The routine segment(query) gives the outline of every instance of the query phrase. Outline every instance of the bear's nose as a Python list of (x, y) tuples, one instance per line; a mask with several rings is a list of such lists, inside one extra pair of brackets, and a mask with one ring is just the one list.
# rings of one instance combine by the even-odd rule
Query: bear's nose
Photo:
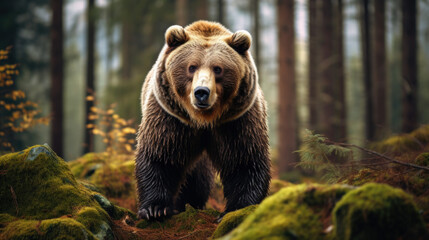
[(210, 95), (210, 90), (206, 87), (196, 87), (194, 91), (194, 95), (197, 101), (198, 101), (197, 104), (198, 107), (207, 107), (208, 105), (208, 99)]

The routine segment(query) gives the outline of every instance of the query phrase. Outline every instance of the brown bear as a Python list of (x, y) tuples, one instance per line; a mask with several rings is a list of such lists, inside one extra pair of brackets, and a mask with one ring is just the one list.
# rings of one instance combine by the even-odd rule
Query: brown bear
[(266, 105), (258, 81), (258, 75), (249, 48), (251, 44), (251, 35), (245, 31), (231, 32), (220, 24), (206, 21), (198, 21), (184, 28), (176, 25), (168, 28), (165, 34), (166, 43), (143, 85), (141, 97), (142, 111), (142, 119), (137, 138), (136, 171), (138, 198), (138, 218), (154, 219), (170, 215), (174, 212), (183, 210), (186, 203), (196, 208), (203, 208), (208, 199), (213, 177), (212, 168), (219, 172), (224, 188), (224, 195), (227, 201), (225, 213), (254, 204), (258, 203), (266, 196), (270, 180), (270, 168)]

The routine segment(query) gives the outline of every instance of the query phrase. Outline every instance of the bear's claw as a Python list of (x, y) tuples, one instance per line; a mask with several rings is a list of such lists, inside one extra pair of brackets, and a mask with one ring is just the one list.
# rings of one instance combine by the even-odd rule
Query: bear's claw
[(138, 211), (138, 216), (140, 219), (144, 219), (148, 220), (160, 218), (169, 216), (175, 213), (176, 213), (176, 211), (172, 211), (170, 207), (166, 207), (162, 208), (162, 207), (157, 205), (155, 206), (150, 206), (146, 208), (142, 209)]

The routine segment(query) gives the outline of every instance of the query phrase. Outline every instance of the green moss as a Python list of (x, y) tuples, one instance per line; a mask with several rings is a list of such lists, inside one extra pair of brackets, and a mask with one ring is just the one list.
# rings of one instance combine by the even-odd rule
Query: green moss
[(213, 209), (205, 209), (203, 210), (199, 210), (200, 213), (210, 216), (214, 217), (218, 217), (220, 213), (217, 211)]
[(108, 196), (113, 197), (117, 197), (128, 196), (134, 194), (135, 190), (134, 175), (134, 160), (130, 160), (125, 162), (118, 162), (110, 163), (106, 164), (94, 173), (90, 180), (97, 186), (102, 189), (104, 193)]
[(0, 213), (0, 226), (8, 223), (16, 219), (16, 218), (8, 214), (6, 214), (2, 213), (1, 215)]
[(302, 184), (283, 188), (277, 193), (267, 198), (236, 228), (230, 233), (220, 239), (325, 239), (328, 237), (323, 233), (324, 227), (324, 212), (329, 212), (335, 202), (351, 188), (343, 185), (337, 185), (327, 186), (315, 184), (310, 185)]
[(96, 170), (104, 164), (105, 160), (107, 157), (107, 155), (103, 153), (88, 153), (83, 156), (77, 160), (69, 162), (69, 165), (73, 175), (79, 178), (86, 178), (91, 176), (95, 171)]
[(186, 206), (186, 211), (182, 212), (178, 214), (173, 217), (174, 222), (180, 223), (178, 230), (183, 231), (192, 231), (197, 224), (199, 219), (196, 217), (199, 212), (199, 211), (188, 204)]
[(422, 153), (415, 159), (415, 163), (418, 165), (423, 166), (429, 166), (429, 154), (427, 151), (426, 153)]
[(123, 216), (126, 211), (113, 205), (103, 196), (80, 184), (76, 181), (67, 164), (48, 147), (38, 145), (20, 152), (8, 154), (0, 157), (0, 169), (6, 170), (6, 174), (0, 175), (0, 222), (1, 232), (0, 239), (109, 239), (113, 239), (113, 234), (110, 225), (110, 217), (108, 211), (114, 219), (118, 216)]
[(96, 209), (92, 207), (84, 207), (77, 212), (76, 216), (76, 220), (81, 223), (90, 231), (95, 235), (96, 235), (103, 231), (105, 229), (101, 229), (107, 224), (108, 220), (108, 216), (104, 214)]
[(131, 218), (135, 220), (137, 220), (137, 218), (136, 214), (128, 209), (124, 208), (114, 205), (114, 213), (115, 214), (111, 215), (112, 219), (113, 219), (117, 220), (122, 218), (126, 216), (127, 215)]
[(293, 183), (288, 182), (278, 179), (272, 179), (270, 183), (270, 186), (268, 195), (271, 195), (277, 192), (281, 189), (285, 187), (293, 185), (291, 184)]
[(395, 154), (400, 154), (404, 152), (410, 151), (421, 150), (422, 146), (423, 146), (429, 143), (429, 125), (425, 125), (414, 131), (410, 133), (391, 137), (385, 140), (372, 144), (371, 148), (379, 152), (387, 152)]
[(387, 185), (370, 183), (348, 193), (338, 202), (333, 212), (335, 230), (335, 234), (338, 239), (350, 240), (367, 239), (422, 239), (427, 236), (427, 232), (421, 216), (419, 214), (410, 196), (401, 190), (393, 188)]
[(101, 193), (101, 190), (93, 184), (85, 180), (80, 180), (76, 179), (77, 183), (83, 186), (89, 190), (94, 192)]
[[(7, 213), (14, 216), (25, 216), (30, 219), (45, 219), (59, 217), (70, 213), (70, 209), (77, 208), (83, 206), (93, 206), (98, 204), (92, 200), (90, 191), (78, 184), (69, 169), (66, 163), (53, 152), (47, 154), (44, 146), (36, 146), (25, 150), (21, 153), (12, 153), (0, 157), (0, 169), (4, 169), (8, 172), (0, 177), (0, 211), (3, 213)], [(36, 156), (32, 153), (32, 161), (26, 160), (31, 152), (37, 152), (38, 150), (40, 154)]]
[(12, 222), (5, 227), (0, 235), (0, 239), (18, 240), (19, 239), (43, 239), (47, 240), (56, 239), (72, 239), (76, 240), (87, 239), (89, 240), (96, 239), (94, 235), (90, 232), (80, 223), (73, 219), (67, 218), (56, 218), (58, 219), (43, 220), (39, 221), (35, 220), (21, 220)]
[(136, 210), (136, 187), (134, 175), (135, 164), (133, 156), (126, 155), (110, 156), (105, 153), (88, 153), (82, 157), (68, 163), (73, 173), (78, 179), (83, 180), (88, 184), (84, 184), (90, 189), (94, 191), (96, 190), (104, 195), (114, 203), (133, 210)]
[(213, 234), (212, 237), (214, 239), (221, 237), (225, 235), (234, 229), (250, 214), (256, 209), (257, 205), (251, 205), (251, 206), (231, 212), (225, 215)]

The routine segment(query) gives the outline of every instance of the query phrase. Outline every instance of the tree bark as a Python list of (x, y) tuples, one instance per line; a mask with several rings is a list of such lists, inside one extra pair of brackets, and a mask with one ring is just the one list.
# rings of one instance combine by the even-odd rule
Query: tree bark
[(51, 0), (52, 16), (51, 39), (51, 57), (50, 61), (51, 75), (51, 100), (52, 112), (51, 135), (52, 149), (56, 152), (58, 156), (63, 157), (63, 81), (64, 77), (63, 68), (64, 63), (63, 60), (63, 0)]
[(344, 55), (343, 32), (343, 0), (337, 0), (337, 3), (335, 11), (336, 31), (336, 39), (335, 43), (336, 49), (336, 63), (337, 63), (335, 68), (336, 72), (336, 77), (334, 78), (336, 81), (336, 91), (335, 95), (336, 102), (335, 106), (336, 106), (337, 117), (334, 125), (336, 134), (336, 138), (342, 140), (340, 141), (345, 141), (347, 137), (347, 133), (346, 104), (345, 94), (344, 61)]
[(309, 42), (308, 69), (308, 75), (309, 97), (308, 101), (309, 105), (309, 128), (313, 130), (318, 130), (318, 122), (317, 118), (318, 114), (318, 102), (319, 97), (318, 92), (318, 66), (317, 45), (318, 41), (317, 26), (317, 0), (308, 0), (309, 25), (308, 29), (309, 33), (309, 37), (308, 44)]
[[(261, 66), (260, 61), (261, 63), (260, 54), (260, 29), (259, 4), (259, 0), (252, 0), (252, 4), (251, 8), (253, 12), (253, 39), (252, 43), (254, 51), (254, 56), (255, 64), (258, 70), (258, 72), (261, 72)], [(261, 78), (259, 78), (260, 83), (261, 82)]]
[(217, 0), (217, 17), (218, 17), (217, 21), (222, 24), (225, 25), (226, 25), (225, 19), (224, 15), (225, 17), (225, 7), (224, 0)]
[(130, 80), (132, 76), (132, 72), (133, 64), (132, 65), (133, 46), (134, 42), (133, 41), (133, 27), (132, 23), (129, 22), (127, 18), (122, 22), (121, 31), (121, 80), (124, 81), (130, 81)]
[(402, 21), (402, 76), (403, 80), (402, 93), (402, 132), (409, 132), (418, 127), (417, 91), (418, 86), (417, 81), (417, 75), (418, 71), (417, 66), (417, 32), (416, 21), (417, 11), (416, 0), (402, 0), (402, 14), (403, 12)]
[(186, 25), (188, 20), (187, 19), (188, 14), (187, 11), (187, 0), (176, 0), (176, 20), (177, 24), (181, 26), (185, 26)]
[(94, 105), (95, 95), (95, 90), (94, 86), (95, 76), (94, 72), (95, 64), (94, 65), (95, 60), (94, 56), (95, 52), (95, 27), (94, 4), (94, 0), (88, 0), (87, 15), (87, 36), (86, 40), (87, 46), (87, 57), (86, 80), (86, 96), (93, 96), (94, 98), (92, 101), (88, 100), (86, 101), (85, 124), (85, 134), (84, 153), (93, 152), (94, 150), (94, 137), (92, 132), (92, 128), (86, 127), (90, 124), (94, 124), (94, 121), (89, 118), (90, 112), (91, 114), (91, 109)]
[(320, 107), (318, 119), (320, 127), (320, 131), (330, 139), (335, 139), (336, 130), (334, 125), (334, 121), (338, 121), (335, 109), (335, 94), (333, 82), (335, 72), (336, 60), (335, 51), (333, 41), (335, 38), (334, 32), (333, 9), (332, 0), (319, 1), (320, 7), (320, 11), (318, 22), (320, 22), (318, 47), (318, 51), (320, 51), (319, 57), (318, 76), (319, 74), (320, 94), (319, 105)]
[(297, 155), (293, 152), (297, 150), (297, 124), (296, 101), (295, 72), (295, 61), (294, 42), (295, 38), (294, 33), (294, 0), (278, 0), (277, 5), (278, 44), (278, 135), (278, 168), (280, 173), (283, 173), (292, 169), (297, 160)]
[(199, 0), (197, 4), (198, 4), (198, 6), (196, 16), (197, 16), (197, 20), (207, 20), (209, 19), (208, 12), (208, 0)]
[(373, 121), (375, 131), (374, 136), (375, 139), (381, 139), (385, 133), (386, 129), (388, 128), (387, 115), (387, 89), (388, 89), (386, 81), (386, 44), (385, 35), (386, 31), (385, 22), (385, 0), (374, 0), (374, 18), (372, 37), (373, 35), (372, 63), (373, 65), (372, 70), (373, 92), (372, 90), (373, 110)]
[(370, 140), (374, 140), (374, 133), (373, 112), (372, 83), (371, 76), (372, 78), (371, 49), (370, 39), (371, 40), (370, 34), (369, 11), (368, 7), (369, 3), (369, 0), (363, 0), (361, 6), (361, 32), (362, 54), (362, 58), (364, 74), (364, 88), (366, 96), (365, 107), (365, 131), (366, 139)]

